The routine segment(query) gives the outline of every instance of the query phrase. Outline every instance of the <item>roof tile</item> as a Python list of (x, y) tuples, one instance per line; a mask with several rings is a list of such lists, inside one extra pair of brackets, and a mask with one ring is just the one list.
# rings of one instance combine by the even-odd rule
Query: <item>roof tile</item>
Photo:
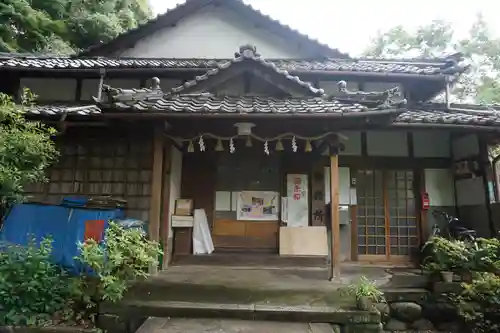
[(202, 113), (277, 113), (282, 114), (289, 113), (293, 114), (324, 113), (341, 114), (346, 113), (361, 112), (371, 110), (367, 107), (358, 103), (344, 103), (334, 98), (326, 99), (318, 97), (306, 98), (285, 98), (287, 99), (251, 96), (217, 96), (206, 93), (201, 94), (181, 95), (175, 95), (160, 99), (119, 101), (113, 102), (110, 106), (114, 108), (123, 109), (132, 109), (138, 111), (148, 111)]
[[(67, 69), (98, 69), (102, 68), (115, 69), (130, 69), (134, 68), (147, 69), (177, 69), (182, 68), (195, 70), (213, 68), (218, 68), (232, 59), (179, 59), (165, 58), (161, 59), (143, 58), (82, 58), (35, 56), (31, 56), (11, 54), (0, 54), (0, 68), (39, 69), (52, 69), (56, 70)], [(304, 59), (265, 59), (269, 63), (274, 64), (278, 69), (287, 71), (291, 73), (299, 73), (315, 71), (322, 72), (346, 72), (375, 73), (410, 74), (427, 75), (436, 75), (460, 73), (464, 71), (466, 67), (451, 61), (447, 64), (444, 58), (435, 62), (415, 62), (409, 61), (403, 62), (396, 60), (380, 60), (352, 59), (348, 60), (338, 59), (309, 60)]]
[(228, 70), (234, 66), (245, 63), (251, 63), (257, 71), (260, 67), (269, 68), (273, 71), (275, 75), (282, 76), (295, 86), (305, 90), (310, 94), (320, 96), (324, 94), (323, 89), (315, 88), (311, 83), (303, 81), (297, 76), (290, 75), (288, 71), (278, 68), (274, 63), (266, 61), (257, 51), (255, 46), (247, 45), (243, 45), (231, 60), (217, 66), (217, 68), (211, 69), (204, 74), (196, 77), (192, 80), (186, 82), (182, 85), (172, 89), (169, 91), (173, 94), (183, 93), (186, 90), (194, 87), (203, 82), (208, 82), (211, 78), (216, 76), (223, 72)]

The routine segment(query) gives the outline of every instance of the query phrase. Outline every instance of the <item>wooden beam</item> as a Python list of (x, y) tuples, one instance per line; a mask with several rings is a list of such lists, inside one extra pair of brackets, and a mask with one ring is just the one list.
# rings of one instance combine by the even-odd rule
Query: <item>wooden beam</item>
[(330, 255), (331, 259), (330, 261), (329, 278), (331, 281), (334, 277), (337, 278), (340, 274), (340, 238), (339, 193), (339, 173), (338, 150), (331, 149), (330, 164), (330, 177), (331, 213), (331, 242)]
[[(152, 177), (151, 188), (152, 188), (148, 230), (150, 239), (159, 242), (160, 240), (160, 228), (161, 214), (162, 192), (163, 156), (164, 152), (163, 145), (163, 137), (159, 130), (155, 130), (153, 142), (153, 158)], [(158, 266), (150, 267), (150, 274), (156, 274), (158, 271)]]

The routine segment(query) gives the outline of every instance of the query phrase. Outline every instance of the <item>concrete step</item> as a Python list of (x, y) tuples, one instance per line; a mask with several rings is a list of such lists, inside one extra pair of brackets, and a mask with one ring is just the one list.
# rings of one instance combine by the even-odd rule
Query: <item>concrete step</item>
[(345, 309), (329, 306), (282, 306), (258, 303), (250, 304), (195, 303), (191, 302), (150, 301), (125, 301), (118, 304), (107, 303), (103, 305), (100, 310), (102, 314), (119, 316), (125, 318), (169, 317), (174, 318), (201, 318), (247, 320), (254, 320), (288, 322), (319, 323), (351, 324), (356, 323), (379, 325), (381, 319), (379, 313), (365, 311)]
[(401, 272), (396, 272), (392, 273), (390, 280), (390, 285), (394, 287), (407, 288), (428, 288), (430, 285), (430, 278), (428, 274), (423, 274), (419, 271), (413, 272), (415, 271), (403, 271)]

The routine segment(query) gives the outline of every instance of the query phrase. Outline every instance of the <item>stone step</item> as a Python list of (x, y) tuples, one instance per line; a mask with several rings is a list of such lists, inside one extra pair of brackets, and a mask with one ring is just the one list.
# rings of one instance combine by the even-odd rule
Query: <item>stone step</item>
[(395, 287), (406, 288), (428, 288), (430, 284), (430, 277), (426, 274), (422, 274), (419, 270), (416, 272), (411, 271), (405, 272), (394, 272), (390, 278), (390, 282), (391, 286)]
[(214, 284), (200, 284), (177, 282), (160, 283), (157, 281), (152, 280), (138, 283), (132, 287), (125, 297), (125, 300), (158, 301), (175, 301), (186, 302), (242, 304), (255, 303), (269, 303), (283, 305), (330, 305), (340, 307), (349, 306), (354, 306), (355, 302), (353, 297), (342, 292), (334, 287), (328, 290), (319, 289), (315, 289), (313, 284), (310, 289), (289, 289), (266, 287), (258, 287), (250, 285), (244, 286), (237, 285), (237, 286)]
[[(380, 333), (411, 333), (420, 332), (415, 330), (385, 330)], [(421, 331), (422, 332), (429, 333), (451, 333), (448, 331), (430, 330), (424, 330), (426, 331)]]
[(430, 293), (427, 289), (419, 288), (395, 288), (391, 287), (389, 288), (381, 288), (387, 301), (387, 302), (391, 302), (402, 301), (420, 303), (425, 302), (428, 298)]
[(340, 333), (340, 331), (336, 331), (332, 325), (324, 323), (307, 323), (285, 322), (255, 321), (239, 320), (217, 319), (206, 319), (198, 318), (194, 319), (188, 318), (158, 318), (152, 317), (147, 320), (135, 333), (196, 333), (209, 332), (230, 333), (260, 333), (264, 332), (283, 333)]
[(329, 306), (281, 306), (266, 304), (234, 304), (154, 301), (125, 301), (118, 304), (107, 303), (101, 306), (100, 313), (107, 315), (113, 315), (128, 319), (153, 317), (190, 318), (220, 318), (229, 319), (292, 322), (323, 323), (327, 322), (341, 325), (352, 324), (371, 324), (378, 325), (381, 320), (380, 313), (357, 310), (342, 309)]

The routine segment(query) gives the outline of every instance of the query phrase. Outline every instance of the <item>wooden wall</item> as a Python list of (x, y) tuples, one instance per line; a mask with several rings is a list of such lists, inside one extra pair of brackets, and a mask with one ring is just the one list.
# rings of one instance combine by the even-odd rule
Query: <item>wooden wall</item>
[(60, 155), (57, 163), (52, 166), (48, 171), (49, 182), (44, 184), (32, 184), (25, 189), (27, 193), (33, 200), (57, 204), (63, 197), (72, 196), (96, 196), (109, 195), (127, 200), (127, 216), (148, 221), (151, 195), (152, 159), (152, 137), (147, 134), (131, 134), (127, 131), (121, 131), (111, 132), (103, 128), (99, 130), (74, 131), (57, 139)]

